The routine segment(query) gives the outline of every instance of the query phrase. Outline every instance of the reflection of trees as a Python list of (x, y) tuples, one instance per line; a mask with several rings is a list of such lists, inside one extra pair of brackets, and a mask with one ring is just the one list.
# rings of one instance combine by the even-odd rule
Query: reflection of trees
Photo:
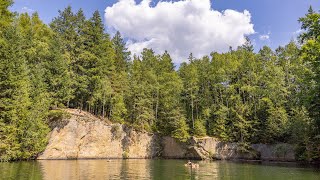
[(42, 176), (40, 165), (39, 163), (31, 161), (32, 162), (20, 162), (4, 163), (0, 163), (0, 179), (15, 179), (13, 180), (26, 179), (39, 180), (43, 179)]
[(177, 180), (182, 179), (198, 179), (198, 170), (192, 169), (183, 165), (188, 161), (184, 160), (154, 160), (152, 164), (151, 165), (151, 172), (153, 179), (159, 180), (162, 179), (173, 179)]
[(198, 173), (200, 176), (201, 174), (201, 178), (198, 179), (202, 179), (207, 180), (220, 179), (224, 179), (223, 175), (221, 178), (220, 173), (220, 169), (221, 171), (219, 164), (217, 162), (203, 161), (198, 163), (200, 164), (200, 167)]

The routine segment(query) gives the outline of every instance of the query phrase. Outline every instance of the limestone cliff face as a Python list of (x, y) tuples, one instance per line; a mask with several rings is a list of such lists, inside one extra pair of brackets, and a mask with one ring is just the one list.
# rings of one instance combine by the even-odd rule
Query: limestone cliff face
[(95, 158), (152, 158), (157, 157), (187, 159), (221, 159), (225, 160), (232, 159), (250, 159), (284, 161), (294, 161), (294, 150), (293, 146), (286, 144), (269, 145), (261, 144), (253, 144), (250, 151), (246, 152), (241, 152), (237, 143), (227, 143), (219, 141), (218, 139), (209, 137), (205, 138), (191, 138), (188, 142), (182, 143), (171, 137), (162, 137), (144, 132), (139, 132), (123, 125), (108, 123), (97, 118), (88, 113), (70, 109), (66, 110), (71, 116), (60, 121), (51, 123), (53, 129), (49, 135), (49, 143), (43, 153), (38, 156), (38, 159), (72, 159)]
[(159, 154), (160, 147), (156, 136), (151, 134), (138, 132), (119, 124), (111, 125), (85, 112), (80, 113), (75, 110), (68, 110), (71, 115), (70, 119), (64, 120), (68, 123), (63, 127), (55, 127), (49, 135), (49, 143), (43, 153), (38, 156), (38, 159), (70, 159), (93, 158), (152, 158)]

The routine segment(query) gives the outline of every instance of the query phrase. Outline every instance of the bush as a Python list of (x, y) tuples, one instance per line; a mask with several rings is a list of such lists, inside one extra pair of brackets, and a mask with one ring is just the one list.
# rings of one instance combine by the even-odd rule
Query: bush
[(113, 125), (112, 124), (111, 131), (112, 134), (114, 139), (120, 139), (122, 134), (121, 129), (121, 125), (117, 124)]
[(59, 121), (63, 119), (67, 119), (71, 117), (71, 115), (67, 112), (63, 110), (51, 110), (50, 112), (49, 110), (48, 117), (49, 121)]
[(48, 114), (48, 124), (50, 129), (55, 129), (53, 128), (58, 127), (59, 129), (63, 128), (68, 122), (67, 119), (68, 119), (72, 116), (69, 113), (63, 110), (50, 110)]
[(122, 155), (123, 157), (123, 159), (128, 159), (129, 157), (129, 153), (126, 151), (124, 151)]

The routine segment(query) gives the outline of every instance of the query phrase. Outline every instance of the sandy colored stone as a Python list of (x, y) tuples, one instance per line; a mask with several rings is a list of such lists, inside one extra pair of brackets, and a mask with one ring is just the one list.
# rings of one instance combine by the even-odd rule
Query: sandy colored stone
[(38, 156), (38, 159), (71, 159), (94, 158), (122, 158), (125, 150), (130, 158), (151, 158), (157, 155), (160, 148), (157, 148), (158, 144), (154, 135), (142, 132), (138, 132), (120, 125), (117, 133), (119, 133), (121, 137), (116, 138), (112, 132), (112, 125), (102, 121), (95, 117), (86, 113), (79, 114), (77, 110), (68, 110), (72, 117), (68, 121), (67, 125), (60, 129), (56, 128), (53, 129), (49, 136), (49, 142), (43, 153)]
[(139, 132), (123, 125), (109, 123), (98, 118), (86, 112), (82, 112), (78, 110), (68, 109), (67, 112), (71, 115), (70, 118), (62, 120), (63, 125), (59, 125), (52, 130), (49, 135), (49, 142), (43, 153), (38, 156), (38, 159), (75, 159), (98, 158), (152, 158), (156, 157), (186, 159), (210, 159), (212, 158), (225, 160), (232, 159), (248, 159), (246, 160), (256, 159), (278, 161), (294, 161), (294, 146), (287, 144), (276, 144), (272, 145), (260, 144), (255, 144), (251, 145), (252, 149), (250, 153), (242, 153), (238, 151), (238, 144), (222, 142), (215, 138), (209, 137), (199, 138), (191, 137), (188, 142), (183, 143), (171, 137), (162, 137), (144, 132)]

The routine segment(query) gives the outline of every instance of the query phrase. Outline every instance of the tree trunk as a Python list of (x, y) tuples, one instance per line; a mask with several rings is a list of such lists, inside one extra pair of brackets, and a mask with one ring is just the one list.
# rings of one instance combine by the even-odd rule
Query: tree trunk
[(105, 103), (103, 103), (102, 108), (102, 116), (104, 119), (105, 115)]
[(194, 108), (193, 95), (192, 90), (191, 93), (191, 106), (192, 110), (191, 108), (192, 120), (192, 126), (194, 130), (194, 116), (193, 112)]
[(159, 87), (157, 90), (157, 97), (156, 104), (155, 117), (155, 121), (157, 122), (158, 115), (158, 111), (159, 99)]

